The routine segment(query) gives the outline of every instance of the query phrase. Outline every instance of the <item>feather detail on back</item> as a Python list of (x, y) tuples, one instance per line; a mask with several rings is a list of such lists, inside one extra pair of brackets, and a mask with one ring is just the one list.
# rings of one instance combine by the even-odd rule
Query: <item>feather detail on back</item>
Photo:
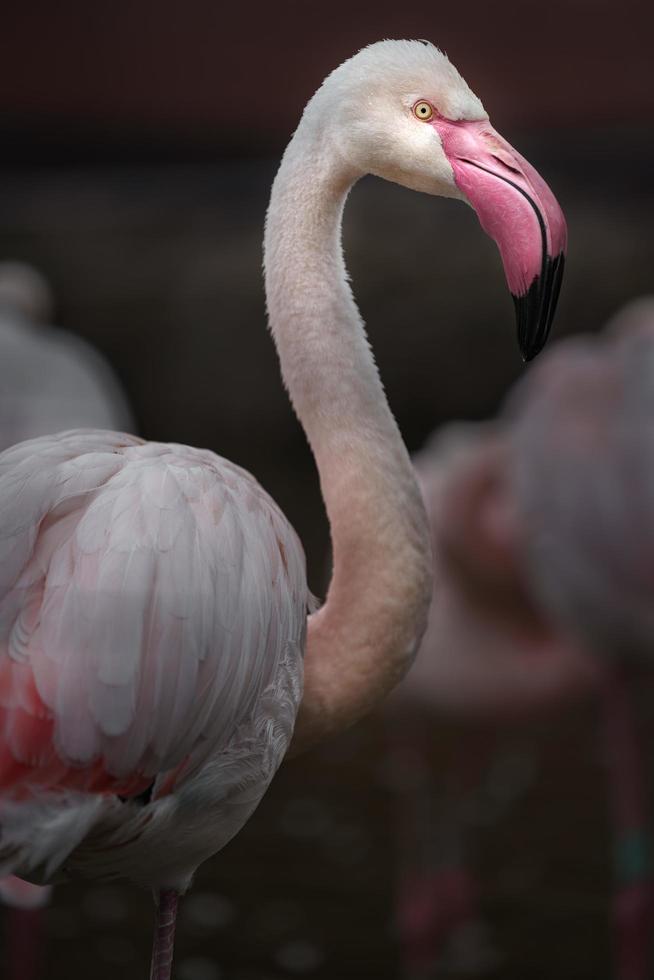
[[(292, 672), (289, 737), (301, 692), (301, 660), (309, 599), (301, 545), (282, 513), (248, 473), (211, 453), (182, 446), (142, 442), (134, 437), (106, 432), (79, 430), (25, 442), (0, 453), (0, 791), (4, 801), (0, 816), (4, 842), (13, 810), (9, 801), (29, 798), (40, 809), (61, 794), (83, 794), (93, 793), (133, 795), (155, 782), (158, 796), (195, 777), (233, 743), (234, 732), (263, 727), (274, 706), (265, 701), (283, 671)], [(276, 746), (274, 772), (287, 744)]]

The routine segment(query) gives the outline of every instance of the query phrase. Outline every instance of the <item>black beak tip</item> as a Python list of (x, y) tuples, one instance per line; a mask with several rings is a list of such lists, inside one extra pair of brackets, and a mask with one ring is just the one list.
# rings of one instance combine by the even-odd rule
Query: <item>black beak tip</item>
[(553, 258), (547, 256), (544, 264), (543, 273), (534, 279), (526, 293), (518, 296), (512, 294), (516, 312), (517, 338), (520, 351), (525, 363), (533, 360), (546, 344), (551, 328), (561, 287), (564, 265), (564, 255), (562, 253)]
[(547, 341), (547, 336), (537, 343), (530, 342), (528, 338), (518, 336), (518, 345), (523, 362), (527, 363), (535, 359), (537, 355), (541, 352)]
[(516, 312), (518, 323), (518, 346), (523, 362), (527, 363), (531, 361), (541, 352), (547, 341), (547, 336), (541, 337), (542, 331), (540, 330), (533, 332), (526, 330), (524, 320), (521, 322), (521, 314), (518, 310), (518, 304), (524, 297), (514, 297), (513, 297), (516, 307)]
[(520, 352), (524, 363), (528, 363), (534, 359), (542, 349), (542, 347), (536, 348), (538, 349), (528, 350), (522, 347)]

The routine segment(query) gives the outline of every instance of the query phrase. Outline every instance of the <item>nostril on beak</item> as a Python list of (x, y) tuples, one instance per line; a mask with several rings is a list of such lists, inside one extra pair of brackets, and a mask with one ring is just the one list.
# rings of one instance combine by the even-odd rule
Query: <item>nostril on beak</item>
[(506, 162), (506, 161), (495, 154), (491, 154), (492, 158), (500, 164), (507, 170), (512, 173), (516, 175), (521, 176), (521, 171), (515, 167)]

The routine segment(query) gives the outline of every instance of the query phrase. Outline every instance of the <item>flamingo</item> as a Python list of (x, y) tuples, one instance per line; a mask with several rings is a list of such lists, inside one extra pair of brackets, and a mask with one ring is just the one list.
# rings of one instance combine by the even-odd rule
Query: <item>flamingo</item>
[[(508, 406), (514, 421), (510, 450), (509, 481), (515, 500), (514, 526), (505, 543), (519, 551), (525, 574), (541, 616), (546, 617), (562, 640), (583, 646), (594, 658), (600, 670), (601, 733), (606, 749), (609, 807), (613, 828), (615, 894), (613, 902), (614, 957), (617, 980), (647, 980), (652, 970), (651, 936), (654, 919), (654, 884), (643, 750), (631, 705), (634, 685), (642, 685), (650, 661), (654, 629), (651, 598), (651, 557), (654, 550), (654, 516), (652, 512), (652, 461), (654, 450), (654, 298), (644, 296), (631, 302), (610, 319), (603, 338), (575, 339), (561, 345)], [(546, 471), (550, 491), (546, 496), (541, 482)], [(542, 437), (540, 448), (532, 442)]]
[[(66, 429), (73, 425), (132, 430), (133, 421), (120, 385), (99, 353), (74, 335), (48, 325), (54, 309), (54, 298), (48, 281), (33, 267), (18, 261), (2, 261), (0, 265), (0, 451), (24, 440)], [(0, 898), (10, 909), (7, 926), (8, 976), (25, 980), (36, 975), (42, 927), (42, 909), (50, 900), (50, 887), (34, 885), (13, 875), (0, 880)]]
[(301, 545), (289, 522), (250, 474), (207, 450), (144, 441), (128, 434), (94, 430), (69, 431), (19, 444), (0, 455), (0, 703), (3, 735), (0, 750), (0, 870), (41, 882), (64, 876), (123, 877), (155, 891), (157, 910), (151, 978), (170, 978), (177, 903), (199, 865), (220, 850), (252, 814), (290, 746), (296, 752), (353, 722), (387, 694), (408, 668), (425, 626), (431, 591), (431, 560), (425, 512), (409, 458), (385, 396), (347, 279), (340, 241), (341, 214), (350, 187), (369, 172), (427, 193), (459, 198), (475, 207), (482, 225), (498, 243), (517, 310), (518, 338), (525, 359), (535, 356), (549, 333), (562, 271), (566, 234), (562, 211), (542, 178), (491, 126), (482, 105), (447, 58), (431, 43), (385, 40), (364, 49), (329, 75), (307, 106), (274, 180), (265, 231), (265, 279), (270, 325), (286, 387), (316, 459), (333, 542), (334, 570), (325, 605), (313, 612)]
[(134, 423), (124, 395), (117, 380), (98, 351), (73, 334), (49, 325), (54, 306), (52, 291), (44, 277), (34, 268), (24, 263), (5, 261), (0, 263), (0, 450), (34, 437), (79, 426), (132, 431)]
[[(478, 969), (495, 955), (482, 924), (480, 889), (470, 858), (475, 816), (485, 799), (496, 799), (493, 774), (513, 767), (513, 747), (506, 740), (527, 718), (552, 716), (567, 703), (587, 696), (598, 687), (595, 665), (585, 652), (570, 644), (556, 643), (540, 624), (520, 622), (523, 585), (519, 582), (505, 583), (498, 593), (497, 581), (475, 589), (470, 577), (451, 562), (445, 542), (455, 495), (457, 509), (476, 492), (470, 468), (493, 451), (502, 435), (501, 426), (493, 423), (451, 423), (437, 432), (413, 459), (428, 514), (434, 559), (434, 587), (427, 628), (413, 667), (385, 702), (383, 715), (393, 806), (397, 858), (396, 923), (403, 978), (429, 977), (461, 947), (471, 968), (476, 956)], [(433, 753), (434, 723), (458, 722), (456, 739), (446, 775), (434, 771)], [(507, 786), (504, 803), (518, 801), (523, 776), (518, 773), (516, 787)], [(474, 547), (472, 533), (465, 542)]]
[[(654, 892), (648, 864), (647, 812), (642, 752), (630, 703), (634, 653), (647, 656), (654, 632), (648, 586), (652, 533), (650, 477), (654, 404), (654, 301), (641, 299), (614, 316), (603, 340), (560, 343), (522, 383), (499, 424), (448, 425), (414, 460), (429, 517), (433, 545), (435, 586), (427, 630), (414, 667), (388, 700), (386, 716), (392, 755), (406, 776), (397, 795), (398, 829), (402, 858), (398, 896), (398, 926), (407, 976), (430, 975), (448, 937), (477, 914), (477, 885), (466, 864), (465, 798), (479, 789), (498, 749), (487, 733), (457, 740), (458, 784), (450, 792), (431, 778), (429, 755), (431, 732), (424, 717), (500, 720), (504, 728), (536, 713), (553, 713), (562, 703), (595, 694), (599, 706), (615, 847), (616, 894), (614, 898), (615, 974), (621, 980), (646, 980), (651, 971), (650, 945)], [(445, 862), (435, 837), (435, 816), (448, 827)]]

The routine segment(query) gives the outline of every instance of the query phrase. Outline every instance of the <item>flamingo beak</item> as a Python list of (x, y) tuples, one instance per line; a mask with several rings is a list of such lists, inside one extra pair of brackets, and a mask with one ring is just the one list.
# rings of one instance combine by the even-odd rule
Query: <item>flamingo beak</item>
[(494, 130), (487, 121), (454, 121), (437, 118), (433, 124), (440, 135), (444, 150), (453, 169), (456, 186), (476, 211), (483, 229), (494, 239), (500, 251), (508, 284), (513, 297), (516, 311), (518, 343), (525, 362), (533, 359), (545, 345), (551, 328), (561, 285), (567, 241), (567, 231), (564, 215), (553, 193), (538, 172)]

